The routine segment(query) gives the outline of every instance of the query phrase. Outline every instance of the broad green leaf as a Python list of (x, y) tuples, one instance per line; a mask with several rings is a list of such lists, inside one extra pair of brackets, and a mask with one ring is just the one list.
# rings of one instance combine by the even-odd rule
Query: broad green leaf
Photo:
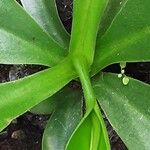
[(110, 64), (117, 63), (123, 61), (129, 62), (146, 61), (150, 61), (150, 17), (149, 13), (150, 7), (150, 1), (148, 0), (140, 1), (142, 0), (128, 0), (124, 6), (115, 18), (112, 24), (107, 31), (101, 38), (97, 39), (96, 53), (95, 56), (93, 68), (92, 67), (93, 71), (97, 71), (100, 70), (106, 66)]
[(98, 34), (98, 39), (103, 35), (110, 26), (114, 19), (116, 17), (120, 10), (124, 5), (127, 0), (109, 0), (108, 4), (104, 12), (104, 14), (101, 21)]
[(103, 119), (100, 113), (99, 108), (96, 103), (96, 107), (90, 112), (86, 114), (85, 115), (83, 119), (80, 122), (76, 129), (75, 129), (73, 134), (70, 140), (67, 145), (67, 150), (77, 150), (75, 149), (84, 150), (104, 150), (110, 150), (110, 147), (106, 129)]
[(41, 27), (44, 31), (46, 31), (48, 35), (54, 39), (61, 47), (65, 48), (65, 49), (69, 47), (69, 35), (65, 30), (62, 24), (58, 15), (57, 9), (56, 2), (55, 0), (21, 0), (22, 4), (25, 9)]
[(71, 68), (70, 63), (71, 62), (65, 61), (63, 63), (49, 69), (40, 72), (25, 78), (15, 81), (2, 84), (0, 84), (0, 130), (1, 130), (8, 125), (11, 121), (13, 119), (27, 111), (40, 102), (44, 100), (49, 97), (55, 93), (71, 80), (75, 77), (75, 73), (72, 70), (72, 66)]
[(82, 95), (81, 91), (76, 90), (72, 90), (68, 88), (63, 89), (65, 90), (59, 92), (58, 94), (54, 95), (55, 98), (58, 103), (56, 108), (50, 119), (44, 132), (43, 141), (43, 150), (64, 150), (68, 141), (70, 138), (74, 130), (80, 121), (82, 116), (82, 103), (81, 98), (82, 100)]
[(0, 3), (0, 64), (40, 64), (44, 65), (51, 66), (57, 63), (65, 56), (64, 49), (60, 47), (57, 43), (46, 34), (38, 25), (23, 9), (16, 1), (12, 0), (1, 0)]
[(122, 83), (121, 79), (116, 76), (118, 75), (106, 74), (104, 73), (95, 80), (93, 84), (97, 99), (99, 100), (100, 104), (114, 129), (119, 135), (125, 143), (128, 148), (132, 150), (146, 150), (150, 149), (150, 145), (149, 141), (150, 137), (150, 93), (150, 85), (145, 84), (139, 81), (129, 78), (129, 82), (126, 86)]

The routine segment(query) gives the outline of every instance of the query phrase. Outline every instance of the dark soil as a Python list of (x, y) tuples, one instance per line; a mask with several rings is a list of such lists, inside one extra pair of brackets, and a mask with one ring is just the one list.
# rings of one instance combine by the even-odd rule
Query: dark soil
[[(50, 116), (46, 115), (36, 115), (29, 112), (27, 112), (27, 113), (12, 121), (12, 122), (4, 131), (0, 133), (0, 150), (41, 150), (41, 147), (42, 135), (47, 121)], [(29, 75), (41, 70), (45, 69), (45, 67), (32, 65), (0, 65), (0, 82), (5, 82), (18, 79), (25, 76)], [(150, 83), (150, 63), (133, 63), (131, 64), (127, 64), (126, 70), (126, 74), (147, 83)], [(72, 31), (71, 30), (72, 14), (72, 0), (57, 0), (58, 10), (63, 23), (68, 32)], [(104, 118), (108, 131), (111, 144), (112, 150), (126, 150), (127, 148), (113, 129), (109, 123), (106, 117), (104, 115)], [(103, 71), (120, 72), (120, 70), (119, 65), (112, 65), (108, 67)], [(76, 87), (76, 83), (72, 82), (71, 85), (73, 88)]]

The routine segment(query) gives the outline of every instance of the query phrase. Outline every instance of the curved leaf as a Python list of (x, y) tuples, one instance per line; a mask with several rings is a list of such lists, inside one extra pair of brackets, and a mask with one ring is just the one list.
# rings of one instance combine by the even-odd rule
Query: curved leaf
[(93, 85), (96, 95), (96, 96), (99, 101), (111, 124), (116, 131), (123, 140), (128, 148), (134, 150), (140, 149), (141, 150), (146, 150), (150, 149), (149, 138), (150, 140), (150, 100), (149, 102), (150, 96), (150, 86), (139, 81), (130, 78), (128, 85), (124, 86), (121, 80), (121, 79), (116, 76), (118, 75), (106, 74), (102, 74), (99, 78), (94, 81)]
[(85, 115), (83, 119), (81, 120), (79, 124), (74, 131), (73, 135), (72, 136), (67, 145), (67, 150), (77, 150), (75, 149), (84, 150), (104, 150), (110, 150), (110, 147), (106, 129), (103, 119), (101, 115), (98, 107), (96, 103), (96, 105), (95, 108), (90, 112), (86, 114)]
[(51, 66), (59, 62), (65, 55), (64, 49), (62, 48), (45, 33), (23, 9), (16, 1), (12, 0), (1, 0), (0, 3), (0, 63), (3, 64), (40, 64), (44, 65)]
[(22, 114), (36, 105), (43, 100), (49, 97), (55, 93), (71, 80), (75, 77), (75, 73), (73, 72), (69, 62), (67, 61), (66, 61), (61, 64), (50, 69), (45, 70), (20, 80), (15, 81), (7, 83), (1, 84), (0, 85), (0, 130), (1, 130), (9, 124), (11, 120)]
[(75, 91), (68, 88), (67, 88), (63, 90), (63, 92), (60, 91), (58, 94), (54, 95), (57, 100), (58, 98), (59, 102), (57, 105), (56, 109), (52, 115), (50, 119), (44, 132), (43, 141), (43, 150), (64, 150), (69, 139), (70, 139), (71, 135), (79, 122), (81, 120), (82, 114), (82, 105), (81, 107), (82, 102), (82, 100), (81, 102), (82, 96), (81, 91)]
[(146, 61), (150, 61), (150, 17), (149, 13), (150, 7), (150, 1), (148, 0), (140, 1), (142, 0), (128, 0), (120, 12), (113, 21), (112, 25), (110, 27), (104, 35), (103, 37), (98, 39), (97, 42), (96, 51), (93, 68), (93, 71), (97, 71), (100, 70), (106, 66), (110, 64), (124, 61), (129, 62)]
[(44, 31), (58, 43), (61, 47), (65, 48), (65, 49), (69, 47), (69, 35), (65, 30), (65, 29), (62, 24), (58, 15), (56, 4), (55, 0), (21, 0), (22, 4), (25, 9), (41, 27)]

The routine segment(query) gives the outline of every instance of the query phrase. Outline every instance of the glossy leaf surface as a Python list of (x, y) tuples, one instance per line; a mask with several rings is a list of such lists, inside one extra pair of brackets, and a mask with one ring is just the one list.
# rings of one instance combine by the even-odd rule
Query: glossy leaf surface
[(93, 70), (97, 71), (111, 64), (123, 61), (129, 62), (146, 61), (150, 61), (150, 41), (149, 43), (150, 37), (150, 14), (149, 16), (150, 5), (149, 0), (143, 0), (145, 1), (137, 0), (128, 0), (120, 12), (113, 21), (112, 25), (110, 27), (104, 35), (103, 37), (98, 39), (97, 42), (96, 52), (94, 61)]
[(36, 105), (43, 100), (47, 98), (55, 93), (59, 90), (66, 84), (75, 77), (75, 75), (68, 63), (64, 62), (63, 63), (50, 69), (48, 69), (30, 76), (19, 80), (2, 84), (0, 84), (0, 130), (1, 130), (9, 124), (11, 120), (22, 114), (27, 111), (31, 108)]
[(150, 135), (149, 130), (150, 132), (150, 100), (149, 102), (150, 94), (150, 86), (139, 81), (130, 78), (128, 85), (124, 86), (121, 80), (121, 79), (116, 76), (118, 75), (107, 74), (103, 74), (98, 78), (97, 78), (93, 84), (97, 99), (99, 100), (100, 104), (107, 116), (111, 124), (115, 130), (123, 140), (128, 148), (134, 150), (140, 149), (141, 150), (148, 150), (150, 147), (149, 143)]
[(53, 38), (60, 46), (66, 49), (69, 45), (69, 35), (65, 30), (59, 18), (57, 10), (56, 1), (54, 0), (21, 0), (22, 4), (25, 9), (33, 18), (49, 36)]
[(104, 149), (106, 150), (110, 150), (110, 147), (106, 129), (103, 119), (100, 113), (99, 108), (96, 103), (96, 105), (95, 108), (90, 112), (86, 114), (85, 114), (84, 118), (83, 118), (78, 126), (74, 131), (74, 133), (71, 138), (67, 145), (67, 150), (77, 150), (75, 149), (84, 150), (100, 150)]
[(65, 54), (64, 53), (64, 49), (62, 48), (43, 31), (38, 25), (23, 9), (16, 1), (12, 0), (1, 0), (0, 3), (0, 63), (3, 64), (40, 64), (44, 65), (51, 66), (59, 62)]
[(58, 101), (56, 109), (52, 115), (50, 119), (44, 132), (43, 141), (43, 150), (64, 150), (68, 141), (70, 138), (74, 130), (80, 121), (82, 116), (82, 100), (81, 102), (82, 96), (81, 91), (76, 90), (72, 90), (68, 88), (63, 89), (65, 90), (59, 92), (58, 94), (54, 95), (55, 97)]

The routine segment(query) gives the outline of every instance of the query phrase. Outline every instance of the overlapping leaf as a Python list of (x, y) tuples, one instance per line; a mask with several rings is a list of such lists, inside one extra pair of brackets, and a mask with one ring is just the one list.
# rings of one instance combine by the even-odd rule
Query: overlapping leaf
[(95, 108), (90, 112), (89, 113), (87, 112), (84, 117), (80, 122), (76, 129), (75, 129), (73, 134), (67, 145), (67, 150), (77, 150), (75, 149), (84, 150), (89, 150), (87, 149), (96, 150), (100, 150), (104, 149), (106, 150), (110, 150), (110, 147), (106, 129), (103, 119), (101, 115), (98, 107), (97, 104), (96, 104)]
[[(102, 36), (105, 32), (118, 12), (121, 8), (126, 0), (110, 0), (103, 16), (102, 19), (100, 26), (100, 29), (98, 33), (98, 36)], [(55, 103), (53, 99), (51, 102), (51, 98), (54, 98), (52, 97), (51, 96), (50, 100), (46, 100), (31, 110), (32, 112), (37, 113), (50, 113), (53, 111), (50, 109), (51, 105), (53, 109), (55, 107)], [(35, 13), (35, 11), (39, 11), (37, 10), (41, 8), (41, 7), (34, 6), (33, 8), (33, 3), (31, 7), (30, 3), (35, 0), (30, 1), (22, 0), (23, 4), (29, 13), (36, 19), (40, 19), (42, 15), (42, 14), (40, 15), (39, 13)], [(39, 3), (43, 2), (44, 5), (45, 4), (45, 0), (44, 3), (43, 1), (38, 1), (41, 2)], [(44, 18), (45, 20), (47, 18), (48, 20), (47, 16), (46, 18)], [(53, 6), (54, 4), (53, 2), (53, 4), (51, 3)], [(54, 0), (50, 1), (51, 2)], [(41, 10), (40, 13), (42, 12)], [(46, 8), (45, 6), (44, 8)], [(38, 18), (37, 16), (38, 14)], [(42, 19), (43, 21), (43, 17)], [(53, 21), (55, 21), (54, 19)], [(36, 2), (37, 4), (37, 1)], [(43, 11), (43, 8), (42, 9)]]
[(54, 112), (51, 117), (44, 132), (43, 143), (43, 150), (55, 150), (59, 149), (60, 150), (64, 150), (66, 146), (66, 145), (70, 138), (74, 130), (80, 121), (82, 117), (82, 95), (81, 91), (76, 90), (72, 90), (68, 88), (63, 89), (65, 90), (59, 92), (58, 94), (54, 95), (55, 99), (56, 102), (57, 100), (57, 105)]
[[(47, 14), (50, 11), (45, 9), (41, 10), (39, 16), (34, 15), (32, 11), (40, 9), (39, 7), (30, 8), (24, 5), (33, 18), (39, 23), (43, 30), (31, 19), (15, 1), (3, 0), (0, 3), (0, 63), (14, 64), (19, 63), (34, 64), (53, 65), (60, 61), (66, 54), (66, 49), (59, 47), (59, 42), (65, 47), (62, 40), (64, 35), (63, 34), (61, 39), (60, 35), (56, 36), (56, 29), (50, 30), (43, 24), (45, 20), (50, 21)], [(149, 143), (147, 142), (150, 137), (148, 131), (150, 130), (149, 105), (148, 97), (150, 97), (148, 91), (150, 87), (137, 81), (130, 79), (131, 80), (128, 86), (124, 86), (116, 76), (106, 75), (94, 83), (95, 90), (98, 98), (103, 108), (114, 127), (130, 149), (149, 149)], [(150, 46), (149, 42), (150, 38), (150, 19), (149, 12), (150, 6), (148, 0), (143, 1), (139, 0), (128, 0), (125, 6), (123, 5), (122, 9), (117, 15), (112, 24), (105, 34), (101, 37), (102, 33), (98, 37), (96, 51), (93, 69), (96, 72), (101, 69), (110, 64), (122, 61), (150, 61)], [(49, 96), (53, 94), (73, 78), (75, 77), (71, 68), (63, 64), (63, 65), (52, 68), (18, 81), (13, 82), (0, 85), (0, 119), (1, 117), (0, 128), (2, 129), (14, 118), (23, 113)], [(88, 149), (90, 144), (94, 149), (106, 149), (107, 143), (104, 137), (106, 135), (104, 132), (101, 121), (97, 112), (93, 109), (79, 126), (67, 146), (68, 149), (77, 149), (76, 145), (80, 143), (81, 149)], [(52, 126), (61, 129), (60, 130), (52, 132), (50, 141), (55, 141), (54, 148), (60, 145), (55, 140), (59, 135), (58, 131), (62, 132), (62, 135), (68, 134), (68, 138), (77, 124), (76, 123), (71, 125), (68, 133), (66, 132), (63, 120), (59, 111), (53, 114), (52, 121), (52, 125), (49, 125), (46, 132), (52, 131)], [(81, 50), (80, 43), (84, 45), (83, 52), (86, 52), (87, 49), (93, 48), (94, 43), (89, 36), (86, 41), (82, 41), (84, 36), (89, 35), (88, 30), (82, 34), (81, 31), (74, 27), (75, 35), (81, 34), (81, 39), (76, 36), (75, 41), (80, 45), (72, 45), (76, 49), (77, 47), (79, 53)], [(64, 116), (68, 118), (65, 113), (70, 110), (69, 104), (64, 106), (61, 110)], [(62, 137), (60, 140), (63, 147), (64, 147), (68, 139)], [(49, 2), (40, 0), (39, 3), (48, 8), (47, 3)], [(46, 18), (41, 18), (41, 14), (46, 14)], [(84, 25), (86, 25), (81, 22), (75, 26)], [(93, 53), (87, 53), (86, 55), (91, 57)], [(47, 141), (49, 141), (49, 136), (45, 135)], [(121, 8), (117, 7), (116, 11), (112, 16)], [(100, 136), (104, 140), (100, 143)], [(55, 9), (55, 15), (56, 13), (56, 8), (52, 6), (53, 10)], [(66, 112), (62, 111), (66, 108), (68, 108)], [(86, 137), (80, 137), (83, 133)], [(55, 20), (58, 28), (59, 23)], [(126, 133), (127, 128), (130, 134)], [(56, 41), (52, 40), (51, 35)], [(53, 133), (57, 132), (56, 137)], [(62, 30), (57, 32), (61, 34)], [(77, 122), (79, 117), (77, 113)], [(89, 27), (93, 26), (88, 23)], [(50, 2), (54, 4), (54, 0)], [(109, 20), (107, 24), (111, 24)], [(84, 30), (84, 26), (80, 27)], [(102, 131), (100, 135), (98, 133)], [(91, 46), (90, 48), (87, 43)], [(69, 123), (66, 126), (68, 127)]]
[(117, 77), (117, 75), (107, 74), (102, 74), (101, 76), (94, 81), (93, 85), (96, 95), (96, 96), (100, 103), (109, 120), (111, 124), (125, 143), (128, 148), (134, 150), (140, 149), (141, 150), (148, 150), (150, 147), (149, 143), (150, 135), (149, 130), (150, 132), (150, 100), (149, 102), (150, 95), (149, 90), (150, 92), (150, 86), (139, 81), (130, 78), (129, 84), (127, 86), (123, 85), (120, 78)]
[(149, 44), (150, 36), (150, 17), (149, 13), (150, 5), (149, 0), (143, 0), (145, 1), (137, 0), (128, 0), (124, 6), (115, 18), (106, 33), (101, 37), (97, 39), (97, 41), (96, 52), (94, 61), (93, 70), (96, 71), (100, 70), (106, 66), (113, 63), (124, 61), (129, 62), (146, 61), (150, 61), (150, 42)]
[(44, 31), (46, 31), (48, 35), (54, 39), (59, 45), (65, 49), (68, 48), (69, 44), (69, 35), (65, 30), (59, 18), (56, 5), (56, 1), (54, 0), (21, 0), (22, 4), (25, 9), (33, 18), (41, 27)]
[(0, 130), (1, 130), (9, 124), (11, 120), (22, 114), (43, 100), (47, 98), (55, 93), (59, 90), (66, 84), (75, 77), (75, 73), (73, 72), (69, 62), (63, 62), (63, 63), (50, 69), (49, 69), (19, 80), (7, 83), (1, 84), (0, 87)]
[(105, 149), (110, 150), (109, 143), (104, 143), (108, 141), (107, 139), (106, 141), (107, 136), (106, 131), (103, 120), (100, 116), (99, 108), (96, 108), (98, 109), (92, 111), (89, 115), (82, 119), (82, 107), (81, 102), (82, 92), (77, 90), (71, 90), (68, 88), (66, 88), (61, 91), (52, 97), (51, 96), (52, 100), (54, 97), (56, 103), (54, 112), (47, 125), (46, 129), (44, 133), (43, 142), (43, 150), (49, 150), (49, 149), (53, 150), (58, 149), (62, 150), (67, 149), (67, 150), (72, 149), (70, 150), (77, 149), (91, 149), (89, 148), (98, 149)]
[(16, 1), (12, 0), (1, 0), (0, 3), (0, 63), (3, 64), (38, 64), (47, 65), (47, 66), (51, 65), (51, 66), (59, 62), (65, 55), (64, 49), (62, 48), (41, 29), (38, 25), (19, 5)]
[[(103, 13), (108, 1), (106, 0), (90, 0), (92, 1), (87, 0), (83, 1), (77, 0), (75, 0), (74, 3), (73, 23), (71, 35), (71, 40), (69, 50), (70, 48), (70, 55), (81, 82), (84, 94), (85, 100), (86, 110), (85, 114), (83, 118), (78, 125), (75, 130), (67, 144), (66, 149), (69, 150), (77, 150), (75, 149), (84, 150), (89, 149), (93, 150), (97, 149), (101, 149), (103, 148), (109, 150), (109, 141), (107, 137), (107, 133), (105, 131), (106, 129), (104, 125), (103, 120), (101, 116), (99, 110), (97, 113), (97, 107), (96, 100), (91, 87), (91, 82), (90, 82), (88, 70), (89, 70), (92, 63), (95, 49), (96, 38), (100, 20), (103, 14)], [(85, 13), (80, 13), (83, 12)]]

